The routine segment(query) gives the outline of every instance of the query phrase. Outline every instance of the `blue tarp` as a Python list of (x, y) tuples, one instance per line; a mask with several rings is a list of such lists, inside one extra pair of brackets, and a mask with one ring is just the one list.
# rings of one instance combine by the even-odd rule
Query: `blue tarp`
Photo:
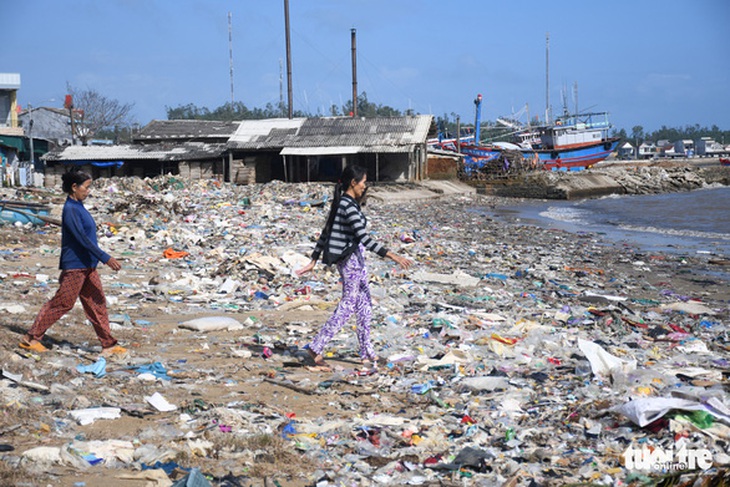
[(65, 161), (62, 163), (69, 165), (90, 165), (98, 167), (109, 167), (113, 166), (116, 167), (120, 167), (125, 163), (122, 161)]

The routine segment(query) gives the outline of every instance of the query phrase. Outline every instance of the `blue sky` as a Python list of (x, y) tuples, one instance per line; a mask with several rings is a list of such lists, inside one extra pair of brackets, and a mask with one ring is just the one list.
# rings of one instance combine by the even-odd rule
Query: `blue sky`
[[(290, 0), (294, 109), (327, 115), (330, 104), (343, 105), (352, 94), (350, 29), (357, 29), (358, 92), (366, 92), (371, 102), (424, 114), (458, 114), (463, 121), (474, 121), (474, 98), (479, 92), (484, 96), (482, 120), (513, 114), (528, 104), (530, 115), (545, 113), (546, 32), (550, 34), (550, 100), (555, 114), (562, 108), (561, 92), (565, 90), (572, 110), (574, 83), (578, 86), (579, 110), (609, 111), (615, 127), (628, 130), (639, 124), (647, 130), (696, 124), (730, 130), (730, 3), (726, 0), (586, 0), (524, 1), (462, 0), (456, 2), (424, 0)], [(61, 106), (68, 82), (78, 89), (92, 89), (123, 103), (134, 103), (133, 116), (142, 126), (154, 119), (166, 119), (166, 108), (190, 103), (212, 109), (230, 101), (228, 13), (232, 14), (235, 100), (253, 108), (280, 101), (280, 65), (284, 65), (284, 97), (286, 101), (286, 60), (283, 0), (0, 0), (0, 17), (4, 19), (0, 72), (21, 73), (20, 105)]]

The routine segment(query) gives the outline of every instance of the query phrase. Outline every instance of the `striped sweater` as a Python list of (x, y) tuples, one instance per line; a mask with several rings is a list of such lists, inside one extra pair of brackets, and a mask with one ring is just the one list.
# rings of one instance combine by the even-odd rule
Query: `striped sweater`
[(329, 237), (324, 230), (318, 240), (311, 258), (316, 261), (324, 252), (323, 261), (327, 265), (343, 261), (358, 248), (358, 244), (362, 244), (364, 247), (382, 257), (387, 254), (388, 249), (370, 237), (366, 232), (367, 220), (358, 203), (349, 194), (343, 194), (339, 203), (331, 231)]

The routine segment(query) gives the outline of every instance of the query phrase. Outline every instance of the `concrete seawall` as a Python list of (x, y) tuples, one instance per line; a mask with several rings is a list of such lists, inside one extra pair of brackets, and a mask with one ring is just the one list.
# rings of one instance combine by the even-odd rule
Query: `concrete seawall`
[(717, 163), (661, 161), (651, 163), (613, 164), (577, 172), (535, 172), (496, 180), (473, 182), (479, 194), (508, 197), (547, 199), (575, 199), (604, 196), (610, 194), (646, 194), (684, 191), (702, 188), (711, 185), (730, 185), (730, 167), (721, 166)]

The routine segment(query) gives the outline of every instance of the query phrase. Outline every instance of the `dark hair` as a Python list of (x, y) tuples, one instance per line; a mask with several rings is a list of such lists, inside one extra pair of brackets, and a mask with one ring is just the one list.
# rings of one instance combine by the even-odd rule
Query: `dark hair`
[(86, 181), (92, 179), (90, 175), (82, 171), (70, 171), (62, 174), (62, 189), (64, 193), (68, 194), (72, 194), (72, 187), (74, 184), (81, 185)]
[(346, 166), (343, 170), (339, 180), (335, 186), (334, 192), (329, 214), (324, 228), (323, 233), (329, 238), (342, 195), (349, 188), (352, 181), (359, 182), (367, 175), (367, 171), (362, 167), (354, 164)]

